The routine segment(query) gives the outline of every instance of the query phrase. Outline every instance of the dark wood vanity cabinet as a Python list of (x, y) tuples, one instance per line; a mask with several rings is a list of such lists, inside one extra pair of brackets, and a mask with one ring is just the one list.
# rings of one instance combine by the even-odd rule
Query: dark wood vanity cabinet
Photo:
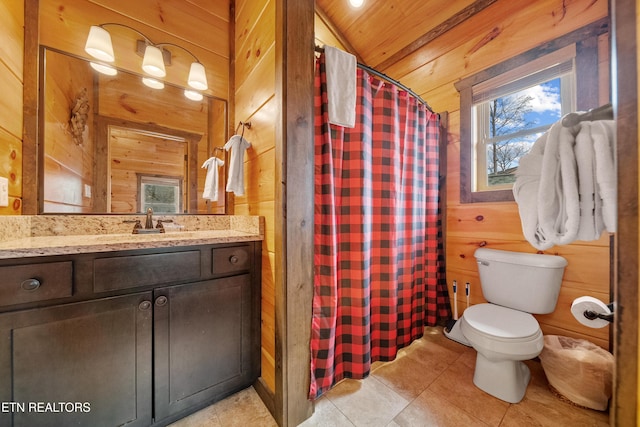
[[(77, 255), (45, 262), (41, 257), (36, 264), (22, 261), (20, 265), (8, 265), (8, 261), (0, 261), (0, 278), (7, 277), (6, 272), (20, 273), (7, 283), (0, 282), (0, 296), (17, 292), (14, 306), (11, 298), (0, 299), (0, 402), (0, 426), (136, 426), (165, 425), (252, 384), (259, 377), (260, 349), (260, 241), (234, 245), (214, 245), (155, 251), (150, 250)], [(38, 292), (50, 286), (60, 288), (65, 280), (70, 280), (70, 296), (53, 293), (55, 299), (37, 298)], [(144, 274), (158, 260), (168, 274), (154, 277), (154, 283), (148, 283), (148, 275)], [(111, 278), (126, 277), (122, 282), (105, 284), (103, 266), (120, 269), (111, 272)], [(40, 284), (36, 290), (24, 290), (24, 280), (37, 279)], [(177, 276), (170, 265), (174, 261), (191, 271)], [(63, 271), (73, 266), (73, 273), (60, 280), (60, 265)], [(135, 286), (130, 277), (140, 277), (141, 286)], [(24, 303), (22, 292), (31, 292), (26, 300), (37, 302)], [(102, 272), (101, 280), (95, 280), (95, 272)], [(29, 265), (38, 267), (30, 272)]]
[(2, 339), (0, 349), (0, 401), (24, 405), (8, 412), (0, 412), (0, 426), (109, 426), (118, 425), (147, 426), (152, 422), (151, 401), (152, 370), (151, 366), (152, 344), (152, 324), (151, 291), (110, 298), (0, 314), (0, 335)]
[(154, 325), (154, 397), (156, 418), (160, 419), (185, 410), (203, 401), (208, 401), (231, 390), (238, 390), (250, 384), (258, 377), (259, 347), (251, 339), (253, 332), (251, 304), (251, 277), (247, 274), (191, 284), (163, 288), (155, 290)]

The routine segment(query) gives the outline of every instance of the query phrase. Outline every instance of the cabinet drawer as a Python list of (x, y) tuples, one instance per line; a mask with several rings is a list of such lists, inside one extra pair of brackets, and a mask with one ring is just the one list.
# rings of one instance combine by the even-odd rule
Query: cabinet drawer
[(240, 246), (221, 248), (216, 248), (212, 250), (212, 274), (224, 274), (249, 270), (251, 265), (251, 251), (250, 246), (246, 245), (244, 246)]
[(0, 267), (0, 276), (2, 280), (0, 287), (0, 305), (20, 304), (72, 296), (72, 273), (73, 269), (72, 261), (60, 262)]
[(198, 280), (201, 276), (201, 268), (200, 251), (185, 251), (170, 253), (101, 258), (94, 260), (94, 291), (99, 292), (170, 283), (180, 281)]

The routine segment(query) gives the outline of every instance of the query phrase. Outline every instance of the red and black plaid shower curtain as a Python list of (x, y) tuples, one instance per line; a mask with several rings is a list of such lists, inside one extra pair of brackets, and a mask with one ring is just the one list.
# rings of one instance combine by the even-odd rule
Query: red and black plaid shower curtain
[(328, 124), (324, 54), (317, 62), (315, 85), (315, 270), (311, 348), (312, 352), (310, 398), (314, 400), (342, 378), (364, 378), (369, 374), (371, 362), (393, 360), (398, 350), (422, 336), (424, 325), (433, 325), (450, 316), (447, 288), (437, 267), (442, 258), (438, 216), (438, 164), (439, 118), (406, 92), (371, 77), (359, 68), (357, 72), (357, 116), (355, 128), (350, 129)]

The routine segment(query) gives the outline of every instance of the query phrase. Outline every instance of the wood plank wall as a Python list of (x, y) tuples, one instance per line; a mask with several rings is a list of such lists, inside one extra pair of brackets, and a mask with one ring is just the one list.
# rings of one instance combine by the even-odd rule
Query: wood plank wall
[[(452, 295), (451, 283), (455, 279), (460, 284), (471, 282), (471, 304), (484, 303), (473, 252), (479, 246), (523, 252), (537, 252), (524, 240), (516, 203), (510, 202), (462, 204), (460, 200), (460, 98), (454, 86), (455, 82), (607, 16), (609, 3), (605, 0), (577, 0), (569, 3), (558, 0), (542, 0), (534, 2), (499, 0), (481, 12), (451, 29), (413, 53), (391, 64), (384, 62), (381, 71), (397, 79), (421, 95), (435, 110), (449, 113), (447, 152), (446, 191), (447, 208), (446, 237), (447, 280)], [(574, 298), (584, 295), (591, 295), (606, 302), (610, 301), (610, 258), (609, 235), (604, 235), (597, 241), (555, 247), (545, 252), (564, 256), (568, 261), (558, 305), (554, 313), (537, 317), (544, 333), (587, 339), (605, 348), (609, 349), (609, 328), (593, 329), (582, 326), (571, 315), (570, 306)], [(600, 37), (599, 90), (601, 103), (609, 102), (608, 38)], [(316, 22), (316, 42), (340, 46), (338, 39), (317, 17)], [(458, 308), (464, 310), (466, 302), (464, 293), (458, 293)], [(424, 78), (423, 70), (428, 70), (429, 79)]]
[(22, 136), (23, 108), (22, 93), (23, 89), (24, 13), (24, 6), (22, 1), (0, 2), (0, 37), (3, 41), (0, 45), (0, 98), (0, 176), (9, 178), (9, 207), (0, 207), (0, 215), (14, 215), (21, 214), (22, 198)]
[[(534, 2), (515, 2), (508, 0), (499, 0), (488, 8), (444, 34), (413, 54), (382, 71), (399, 77), (403, 83), (415, 90), (437, 111), (449, 111), (449, 135), (447, 154), (448, 159), (446, 192), (447, 204), (446, 242), (447, 279), (451, 293), (452, 280), (472, 283), (471, 304), (483, 302), (473, 251), (479, 246), (523, 252), (537, 252), (524, 240), (516, 204), (512, 202), (460, 204), (460, 117), (459, 96), (454, 87), (455, 82), (597, 20), (608, 17), (608, 5), (606, 0), (579, 0), (569, 3), (556, 0), (542, 0)], [(600, 240), (555, 247), (545, 252), (564, 256), (568, 261), (558, 304), (554, 313), (537, 317), (544, 333), (587, 339), (605, 348), (609, 349), (609, 327), (598, 329), (587, 328), (578, 323), (570, 313), (571, 302), (578, 296), (590, 295), (609, 303), (610, 257), (609, 236), (603, 235)], [(601, 103), (609, 102), (608, 43), (607, 38), (601, 38), (599, 48), (603, 55), (599, 66)], [(415, 67), (431, 69), (431, 79), (415, 80)], [(458, 307), (465, 308), (464, 293), (458, 293)]]
[[(45, 99), (56, 100), (45, 104), (42, 109), (44, 115), (43, 128), (45, 143), (43, 172), (46, 179), (45, 185), (42, 191), (45, 212), (78, 213), (91, 213), (93, 209), (93, 196), (85, 194), (84, 186), (94, 187), (94, 131), (91, 118), (94, 113), (93, 103), (94, 97), (93, 74), (85, 62), (74, 58), (69, 59), (55, 52), (49, 51), (45, 55), (47, 70), (43, 91)], [(74, 141), (70, 132), (69, 123), (71, 112), (76, 103), (76, 99), (84, 89), (89, 107), (86, 126), (82, 136), (83, 141), (80, 145)]]
[(275, 170), (276, 166), (275, 129), (278, 113), (276, 109), (275, 90), (275, 0), (236, 0), (235, 5), (235, 71), (234, 75), (235, 97), (235, 104), (233, 128), (241, 121), (250, 121), (253, 126), (245, 131), (244, 137), (253, 145), (246, 151), (244, 172), (246, 186), (245, 195), (235, 197), (234, 210), (235, 215), (259, 215), (265, 217), (265, 238), (262, 251), (262, 381), (271, 392), (276, 391), (275, 374), (275, 273), (274, 269), (276, 260), (275, 245)]
[[(141, 212), (137, 196), (138, 192), (138, 173), (150, 176), (187, 177), (185, 159), (188, 153), (188, 142), (161, 138), (124, 129), (114, 129), (111, 133), (109, 142), (110, 146), (111, 172), (111, 204), (113, 212), (123, 212), (132, 213)], [(187, 204), (186, 189), (183, 185), (182, 201)]]
[[(39, 1), (38, 18), (40, 22), (39, 43), (86, 58), (84, 44), (89, 25), (95, 25), (107, 22), (115, 22), (128, 25), (142, 32), (153, 41), (172, 43), (184, 47), (197, 56), (206, 67), (209, 86), (207, 94), (223, 100), (229, 98), (229, 2), (208, 0), (166, 1), (161, 5), (151, 0), (144, 0), (139, 2), (90, 0), (62, 0), (57, 2)], [(225, 144), (227, 132), (227, 108), (214, 102), (213, 106), (199, 106), (198, 113), (202, 114), (210, 129), (202, 132), (204, 142), (198, 145), (198, 188), (203, 189), (206, 170), (199, 167), (208, 157), (215, 154), (212, 148)], [(116, 66), (139, 73), (140, 57), (136, 55), (130, 42), (135, 39), (137, 35), (129, 30), (117, 27), (110, 27), (117, 59)], [(139, 115), (133, 113), (134, 121), (142, 122), (147, 121), (170, 127), (183, 115), (194, 113), (187, 108), (180, 112), (180, 105), (173, 105), (174, 112), (161, 105), (155, 106), (156, 110), (143, 117), (142, 112), (150, 113), (150, 106), (144, 103), (137, 105)], [(189, 64), (194, 60), (188, 53), (178, 48), (172, 48), (173, 64), (167, 67), (166, 82), (184, 86)], [(11, 28), (17, 28), (16, 34), (22, 36), (23, 16), (22, 1), (0, 6), (4, 8), (16, 7), (20, 4), (20, 11), (6, 10), (0, 19), (8, 20), (15, 15), (14, 23), (3, 23), (1, 31), (8, 32), (7, 40), (15, 41), (17, 36), (10, 33)], [(22, 127), (22, 89), (22, 85), (7, 86), (8, 97), (0, 101), (0, 105), (5, 101), (20, 114), (19, 118), (8, 114), (3, 116)], [(19, 52), (10, 54), (11, 43), (2, 46), (1, 55), (13, 58), (7, 64), (19, 63), (19, 74), (0, 71), (0, 82), (11, 79), (11, 74), (16, 74), (22, 79), (22, 60), (23, 48), (21, 40)], [(213, 206), (198, 197), (197, 205), (198, 213), (224, 213), (224, 203)], [(23, 175), (31, 180), (35, 173), (28, 164), (27, 170), (15, 173), (16, 188), (20, 188), (19, 182)], [(11, 148), (8, 154), (18, 159), (12, 163), (21, 163), (20, 151)], [(0, 162), (3, 168), (9, 168), (9, 162)], [(3, 144), (3, 149), (7, 150), (10, 144)], [(35, 198), (30, 187), (29, 196)], [(130, 97), (127, 102), (134, 102), (134, 97)], [(20, 200), (16, 201), (15, 206), (20, 207)], [(0, 136), (4, 130), (0, 125)], [(16, 135), (22, 135), (22, 128)], [(12, 194), (21, 194), (14, 190)], [(0, 213), (6, 213), (0, 207)]]

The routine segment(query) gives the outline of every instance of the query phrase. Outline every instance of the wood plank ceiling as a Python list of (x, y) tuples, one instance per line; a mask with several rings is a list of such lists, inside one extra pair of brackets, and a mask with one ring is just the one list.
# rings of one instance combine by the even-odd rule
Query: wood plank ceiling
[[(358, 61), (386, 74), (402, 82), (404, 76), (413, 73), (412, 80), (419, 79), (415, 74), (424, 62), (420, 61), (421, 49), (431, 41), (495, 2), (497, 0), (459, 0), (444, 2), (433, 0), (365, 0), (364, 6), (358, 9), (351, 7), (347, 0), (316, 0), (316, 12), (318, 16), (347, 50), (357, 57)], [(426, 68), (423, 73), (429, 73)]]

